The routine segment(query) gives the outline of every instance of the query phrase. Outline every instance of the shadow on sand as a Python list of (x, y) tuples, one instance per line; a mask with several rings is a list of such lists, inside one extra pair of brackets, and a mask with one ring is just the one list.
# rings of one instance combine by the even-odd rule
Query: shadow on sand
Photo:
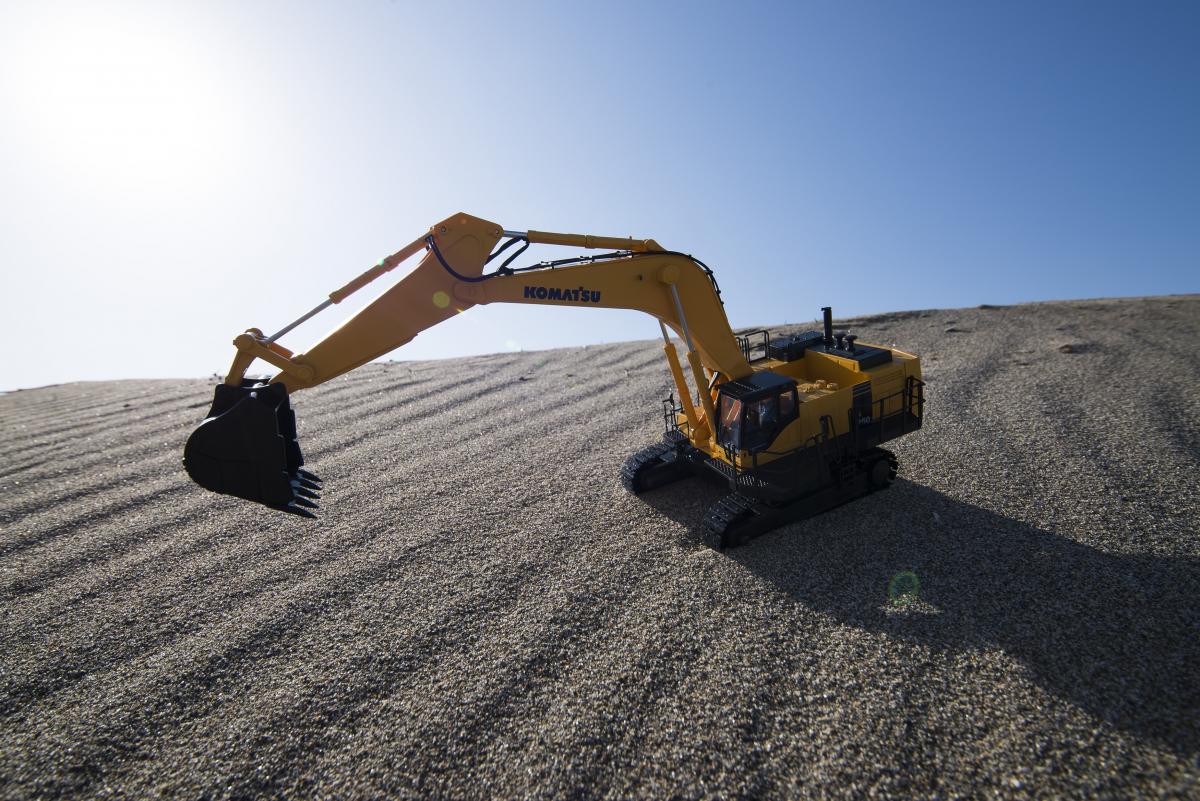
[[(1200, 749), (1200, 558), (1108, 553), (957, 500), (914, 483), (899, 479), (893, 487), (808, 521), (784, 527), (725, 555), (804, 605), (830, 614), (844, 623), (936, 649), (998, 648), (1025, 664), (1040, 687), (1119, 728), (1193, 757)], [(641, 496), (646, 502), (695, 531), (705, 508), (721, 491), (694, 492), (695, 485), (687, 482)], [(888, 585), (902, 571), (910, 571), (919, 578), (920, 603), (900, 607), (889, 602)]]

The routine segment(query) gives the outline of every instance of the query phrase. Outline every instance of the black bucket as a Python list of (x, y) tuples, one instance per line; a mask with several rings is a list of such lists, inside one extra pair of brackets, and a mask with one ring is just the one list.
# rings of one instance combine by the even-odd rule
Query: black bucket
[(243, 381), (243, 386), (217, 385), (209, 415), (187, 440), (182, 464), (196, 484), (212, 491), (235, 496), (271, 507), (307, 516), (316, 505), (310, 500), (319, 497), (314, 491), (320, 488), (317, 477), (302, 469), (303, 459), (297, 438), (295, 418), (284, 385)]

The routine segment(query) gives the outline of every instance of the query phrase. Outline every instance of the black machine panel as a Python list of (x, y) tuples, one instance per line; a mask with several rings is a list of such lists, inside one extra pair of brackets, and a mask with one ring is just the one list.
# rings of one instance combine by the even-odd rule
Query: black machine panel
[(786, 389), (794, 389), (797, 383), (795, 379), (765, 370), (755, 372), (744, 378), (724, 383), (719, 386), (720, 393), (731, 397), (747, 400), (753, 400), (775, 394)]
[(800, 333), (773, 338), (768, 342), (766, 353), (767, 357), (786, 362), (797, 360), (804, 357), (806, 351), (812, 350), (859, 362), (861, 370), (892, 362), (892, 354), (890, 350), (853, 343), (854, 337), (847, 337), (843, 334), (830, 338), (830, 344), (826, 345), (824, 334), (816, 331), (805, 331)]
[(821, 346), (812, 348), (812, 350), (822, 352), (845, 359), (853, 360), (859, 363), (861, 369), (868, 369), (880, 365), (890, 363), (893, 359), (891, 350), (856, 344), (852, 346), (848, 345), (842, 348)]
[(823, 335), (816, 331), (806, 331), (795, 334), (782, 336), (770, 340), (767, 346), (766, 357), (788, 362), (802, 358), (807, 348), (818, 346), (823, 343)]

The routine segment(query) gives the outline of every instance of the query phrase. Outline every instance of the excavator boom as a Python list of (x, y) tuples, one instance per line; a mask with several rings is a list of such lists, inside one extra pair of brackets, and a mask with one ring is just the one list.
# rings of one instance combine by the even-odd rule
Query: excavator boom
[[(731, 330), (711, 274), (690, 256), (663, 250), (655, 241), (533, 231), (505, 231), (500, 225), (466, 214), (455, 214), (333, 293), (320, 305), (272, 336), (252, 327), (234, 339), (236, 353), (228, 375), (216, 391), (211, 412), (186, 444), (184, 464), (192, 478), (206, 488), (309, 516), (320, 480), (304, 470), (289, 394), (326, 382), (392, 351), (425, 330), (476, 305), (497, 302), (641, 310), (652, 315), (688, 343), (689, 363), (697, 388), (709, 383), (702, 370), (729, 378), (744, 377), (751, 372)], [(277, 340), (297, 325), (347, 297), (424, 250), (418, 265), (388, 290), (302, 354), (294, 354)], [(484, 274), (490, 260), (515, 244), (544, 244), (613, 251), (601, 255), (540, 264), (517, 271), (506, 266)], [(244, 377), (253, 360), (261, 359), (280, 369), (266, 386)], [(668, 341), (668, 356), (681, 397), (691, 397), (676, 354)], [(714, 414), (709, 399), (704, 414), (691, 407), (692, 423), (700, 429)]]
[[(639, 310), (660, 322), (664, 353), (680, 403), (666, 451), (659, 447), (626, 471), (630, 488), (637, 492), (675, 479), (702, 462), (736, 477), (782, 454), (776, 447), (809, 448), (821, 437), (839, 442), (831, 416), (814, 417), (819, 410), (853, 402), (850, 425), (855, 431), (854, 448), (861, 450), (856, 421), (870, 418), (870, 382), (907, 387), (904, 402), (880, 400), (879, 416), (913, 415), (913, 381), (920, 381), (916, 358), (888, 349), (885, 369), (882, 349), (836, 345), (827, 321), (823, 343), (789, 344), (767, 368), (750, 364), (748, 342), (732, 332), (711, 270), (690, 255), (665, 249), (653, 240), (511, 230), (469, 214), (455, 214), (332, 293), (316, 307), (269, 337), (254, 327), (234, 338), (235, 356), (224, 382), (216, 388), (212, 409), (185, 445), (184, 468), (204, 488), (311, 517), (322, 482), (305, 469), (289, 395), (323, 383), (403, 346), (421, 332), (476, 305), (496, 302)], [(420, 253), (416, 266), (382, 294), (305, 352), (295, 354), (279, 341), (296, 326), (346, 298)], [(768, 402), (795, 424), (772, 428), (769, 448), (739, 434), (756, 426), (740, 417)], [(514, 268), (509, 265), (533, 243), (605, 251)], [(268, 383), (245, 378), (246, 371), (257, 358), (279, 369)], [(845, 391), (833, 379), (857, 382), (853, 398)], [(685, 344), (685, 358), (681, 361), (668, 331)], [(803, 378), (811, 378), (809, 395), (797, 394)], [(793, 392), (790, 408), (783, 405), (783, 391)], [(795, 408), (806, 401), (804, 423)], [(805, 365), (796, 361), (806, 353), (813, 354)], [(920, 425), (920, 402), (913, 418)], [(874, 442), (886, 439), (882, 427)]]
[[(374, 301), (304, 353), (294, 357), (284, 356), (254, 328), (234, 340), (240, 352), (226, 384), (240, 380), (252, 355), (265, 359), (282, 369), (271, 381), (284, 384), (290, 392), (318, 385), (402, 346), (421, 332), (476, 305), (497, 302), (630, 309), (652, 314), (684, 339), (691, 335), (704, 367), (734, 378), (750, 374), (750, 368), (738, 347), (711, 276), (691, 257), (663, 250), (655, 242), (569, 234), (505, 231), (495, 224), (462, 213), (438, 224), (419, 242), (427, 251), (417, 267)], [(625, 247), (609, 254), (545, 263), (517, 271), (506, 268), (483, 274), (490, 255), (504, 233), (514, 242), (596, 248)], [(348, 286), (354, 291), (387, 271), (376, 267)], [(318, 309), (340, 301), (351, 293), (342, 288)], [(419, 252), (416, 241), (395, 255), (405, 258)]]

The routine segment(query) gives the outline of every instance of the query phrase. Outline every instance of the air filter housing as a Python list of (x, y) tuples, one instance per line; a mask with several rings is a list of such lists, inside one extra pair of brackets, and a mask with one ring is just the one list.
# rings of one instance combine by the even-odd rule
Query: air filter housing
[(803, 358), (806, 349), (821, 346), (823, 342), (823, 335), (816, 331), (805, 331), (800, 333), (774, 338), (768, 343), (766, 355), (770, 358), (788, 362)]

